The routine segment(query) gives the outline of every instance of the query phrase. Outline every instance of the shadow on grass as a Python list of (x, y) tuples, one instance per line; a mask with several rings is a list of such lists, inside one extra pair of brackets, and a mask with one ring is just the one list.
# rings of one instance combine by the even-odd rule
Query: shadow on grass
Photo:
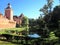
[[(23, 45), (29, 45), (31, 44), (27, 44), (26, 41), (20, 40), (14, 40), (10, 41), (5, 39), (0, 39), (0, 41), (10, 42), (10, 43), (18, 45), (22, 44)], [(25, 42), (25, 43), (24, 44), (24, 42)]]
[(4, 39), (0, 39), (0, 41), (11, 42), (13, 44), (20, 44), (20, 42), (15, 42)]

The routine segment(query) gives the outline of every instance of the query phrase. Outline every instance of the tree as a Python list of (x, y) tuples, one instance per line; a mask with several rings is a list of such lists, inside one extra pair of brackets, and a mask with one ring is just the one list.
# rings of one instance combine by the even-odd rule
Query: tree
[(26, 26), (27, 23), (29, 23), (28, 19), (25, 15), (22, 20), (22, 26)]
[(48, 45), (54, 45), (58, 42), (59, 38), (59, 37), (56, 36), (54, 32), (50, 32), (49, 35), (49, 37), (44, 39), (46, 40), (45, 41), (46, 45), (50, 44)]
[(26, 27), (27, 35), (29, 32), (29, 20), (25, 15), (22, 20), (22, 26), (25, 27)]
[(53, 2), (53, 0), (47, 0), (47, 4), (49, 9), (50, 14), (51, 12)]
[(29, 28), (30, 32), (36, 32), (37, 26), (37, 21), (34, 19), (29, 19)]
[(50, 25), (49, 26), (51, 30), (51, 26), (53, 30), (59, 29), (59, 25), (60, 15), (60, 6), (56, 6), (53, 10), (52, 14), (53, 13), (51, 16), (51, 19), (49, 23)]
[(40, 9), (41, 13), (42, 11), (44, 15), (47, 15), (48, 13), (48, 6), (46, 5), (44, 5), (43, 8)]

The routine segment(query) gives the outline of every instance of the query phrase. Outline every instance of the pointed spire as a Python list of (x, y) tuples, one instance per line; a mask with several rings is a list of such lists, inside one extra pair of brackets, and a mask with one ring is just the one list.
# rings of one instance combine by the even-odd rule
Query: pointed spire
[(6, 9), (11, 9), (11, 6), (9, 2), (8, 5)]

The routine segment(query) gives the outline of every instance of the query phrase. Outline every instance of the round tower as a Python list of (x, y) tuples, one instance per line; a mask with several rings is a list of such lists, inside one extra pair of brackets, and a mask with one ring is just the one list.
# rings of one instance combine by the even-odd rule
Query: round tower
[(8, 5), (5, 10), (5, 15), (7, 19), (12, 20), (13, 20), (13, 9), (12, 11), (11, 6), (9, 2)]

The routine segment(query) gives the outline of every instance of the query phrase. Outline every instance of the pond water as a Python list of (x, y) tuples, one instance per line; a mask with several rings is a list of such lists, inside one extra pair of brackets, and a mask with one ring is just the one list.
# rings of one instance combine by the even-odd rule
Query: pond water
[(28, 36), (32, 38), (37, 38), (42, 37), (37, 34), (29, 34)]

